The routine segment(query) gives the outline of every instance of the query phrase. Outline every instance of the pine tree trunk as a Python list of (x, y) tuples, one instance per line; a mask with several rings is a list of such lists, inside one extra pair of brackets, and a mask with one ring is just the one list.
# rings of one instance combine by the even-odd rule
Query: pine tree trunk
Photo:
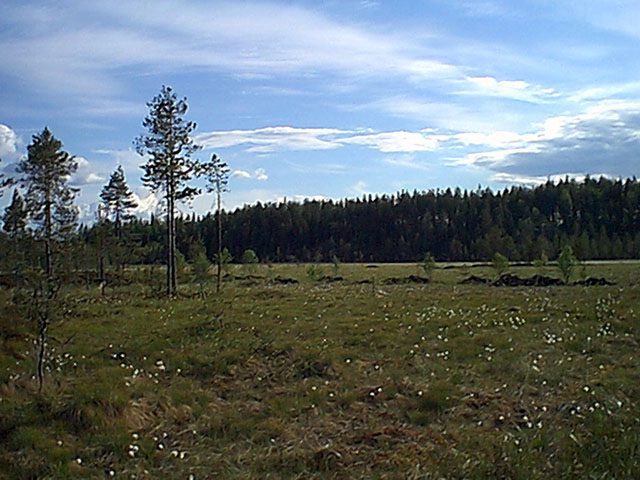
[(172, 215), (170, 228), (172, 233), (171, 238), (171, 251), (172, 273), (171, 281), (172, 285), (172, 289), (174, 296), (177, 292), (177, 277), (176, 254), (176, 239), (175, 216), (175, 199), (172, 203)]
[(217, 268), (217, 278), (216, 291), (219, 292), (221, 287), (222, 255), (222, 237), (221, 204), (221, 196), (220, 187), (217, 190), (217, 212), (218, 220), (217, 218), (218, 230), (218, 245)]
[(51, 242), (52, 232), (51, 205), (50, 194), (48, 191), (46, 195), (45, 212), (45, 265), (46, 275), (48, 279), (53, 275), (52, 268), (52, 261)]
[(47, 311), (40, 313), (39, 324), (39, 342), (38, 363), (37, 367), (38, 385), (38, 393), (42, 392), (44, 380), (44, 364), (46, 349), (47, 333), (48, 323), (49, 325), (48, 313)]
[(172, 287), (173, 285), (172, 278), (173, 274), (172, 270), (173, 266), (172, 257), (172, 228), (171, 230), (172, 220), (173, 206), (170, 192), (168, 192), (167, 199), (167, 295), (171, 298), (173, 295)]

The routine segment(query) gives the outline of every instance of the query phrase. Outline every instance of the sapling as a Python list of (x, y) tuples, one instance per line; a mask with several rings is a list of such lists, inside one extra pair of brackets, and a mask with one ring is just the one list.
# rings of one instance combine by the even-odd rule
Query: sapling
[(434, 258), (430, 252), (426, 252), (422, 260), (419, 264), (419, 266), (423, 271), (427, 278), (431, 278), (431, 275), (436, 265)]
[(340, 261), (336, 254), (332, 255), (332, 261), (334, 273), (334, 276), (338, 276), (340, 265)]
[(509, 262), (507, 258), (503, 255), (498, 252), (496, 252), (493, 257), (492, 262), (492, 267), (496, 274), (497, 278), (499, 278), (508, 270), (509, 266)]
[(562, 277), (565, 284), (569, 284), (574, 270), (578, 263), (578, 262), (570, 245), (565, 245), (562, 250), (557, 260), (557, 265)]
[(208, 273), (211, 265), (204, 252), (200, 252), (194, 259), (191, 266), (191, 270), (195, 280), (200, 286), (200, 296), (204, 298), (204, 287), (208, 280)]
[(61, 285), (60, 280), (50, 275), (45, 275), (41, 272), (35, 272), (31, 271), (27, 276), (32, 296), (21, 299), (26, 303), (28, 318), (36, 321), (38, 339), (37, 366), (38, 392), (41, 393), (44, 385), (44, 366), (47, 352), (46, 349), (48, 342), (48, 330), (51, 323), (59, 313), (60, 308), (58, 299), (58, 295)]

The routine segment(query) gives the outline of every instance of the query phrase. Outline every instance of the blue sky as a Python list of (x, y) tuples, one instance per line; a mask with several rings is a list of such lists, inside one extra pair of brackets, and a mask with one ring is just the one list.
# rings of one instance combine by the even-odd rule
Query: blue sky
[[(10, 173), (33, 136), (47, 125), (81, 164), (72, 182), (81, 189), (77, 202), (87, 220), (110, 173), (121, 163), (129, 182), (141, 202), (140, 213), (157, 209), (158, 200), (140, 185), (142, 159), (133, 150), (132, 140), (144, 131), (141, 124), (149, 102), (165, 83), (189, 100), (188, 118), (199, 124), (194, 139), (205, 148), (198, 155), (205, 160), (214, 152), (229, 164), (233, 173), (224, 202), (231, 209), (246, 203), (311, 198), (336, 198), (460, 186), (464, 189), (538, 183), (557, 176), (605, 175), (625, 177), (639, 175), (640, 127), (640, 3), (629, 0), (552, 0), (279, 1), (152, 1), (92, 2), (73, 0), (52, 2), (4, 0), (0, 5), (0, 168)], [(204, 194), (181, 210), (202, 213), (211, 208), (212, 198)]]

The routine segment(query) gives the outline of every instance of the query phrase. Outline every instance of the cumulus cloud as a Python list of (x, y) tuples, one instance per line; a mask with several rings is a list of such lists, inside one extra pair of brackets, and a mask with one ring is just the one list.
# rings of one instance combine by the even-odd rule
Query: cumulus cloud
[(236, 178), (249, 179), (251, 178), (251, 174), (249, 172), (242, 170), (236, 170), (232, 172), (231, 176)]
[(265, 181), (268, 179), (268, 175), (266, 173), (265, 169), (261, 168), (259, 168), (254, 171), (254, 178), (257, 180), (261, 181)]
[(555, 175), (576, 174), (602, 174), (618, 176), (632, 176), (640, 174), (640, 167), (637, 161), (637, 153), (640, 149), (640, 103), (628, 102), (604, 102), (579, 115), (551, 117), (542, 124), (536, 132), (511, 138), (505, 144), (508, 148), (475, 152), (466, 156), (458, 162), (483, 167), (507, 175), (534, 177), (546, 177)]
[(69, 184), (77, 186), (94, 185), (103, 183), (107, 180), (104, 175), (97, 172), (94, 165), (85, 158), (81, 157), (74, 157), (79, 167), (72, 176)]
[(20, 148), (22, 143), (21, 139), (11, 128), (4, 124), (0, 124), (0, 172), (10, 178), (16, 178), (16, 162), (21, 158)]
[(133, 198), (137, 205), (134, 211), (137, 215), (149, 217), (152, 214), (157, 215), (162, 213), (164, 207), (160, 195), (152, 192), (141, 192), (139, 193), (133, 192)]
[(236, 170), (232, 172), (231, 176), (235, 178), (246, 179), (253, 179), (261, 181), (265, 181), (268, 179), (268, 175), (266, 173), (265, 169), (259, 168), (254, 171), (253, 175), (249, 172), (242, 170)]
[(19, 139), (15, 132), (9, 127), (0, 123), (0, 158), (10, 157), (14, 157), (17, 152), (18, 144)]

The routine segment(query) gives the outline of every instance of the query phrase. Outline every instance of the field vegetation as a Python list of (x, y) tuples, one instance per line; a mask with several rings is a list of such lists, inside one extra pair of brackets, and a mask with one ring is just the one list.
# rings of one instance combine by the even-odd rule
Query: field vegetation
[[(493, 282), (496, 274), (491, 265), (436, 264), (429, 263), (429, 281), (423, 264), (346, 264), (230, 265), (217, 294), (213, 271), (200, 264), (196, 279), (183, 271), (176, 299), (164, 296), (164, 272), (146, 267), (125, 270), (116, 285), (66, 284), (57, 293), (49, 325), (42, 392), (37, 380), (38, 332), (32, 302), (20, 288), (2, 288), (0, 295), (0, 478), (183, 478), (274, 478), (461, 479), (636, 478), (640, 469), (640, 369), (638, 365), (640, 269), (637, 263), (602, 263), (583, 266), (589, 276), (610, 281), (548, 286), (496, 286), (478, 281), (460, 284), (471, 276)], [(556, 265), (541, 262), (534, 266), (509, 265), (509, 275), (527, 278), (537, 275), (561, 278)]]

